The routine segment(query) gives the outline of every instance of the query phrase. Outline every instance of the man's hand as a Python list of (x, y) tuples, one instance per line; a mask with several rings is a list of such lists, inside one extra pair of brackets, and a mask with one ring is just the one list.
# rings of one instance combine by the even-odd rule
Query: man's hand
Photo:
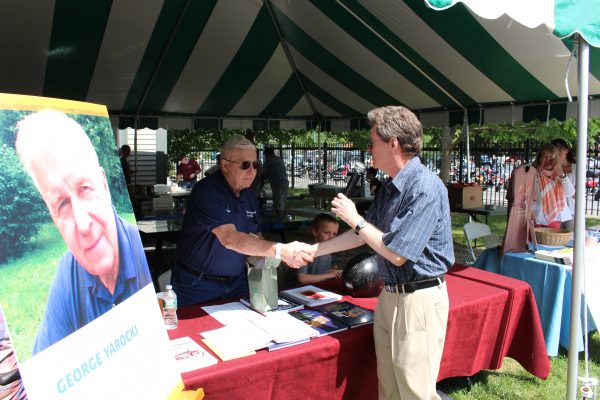
[(287, 244), (282, 244), (281, 249), (281, 259), (290, 267), (294, 268), (298, 268), (310, 262), (314, 261), (314, 249), (311, 245), (304, 243), (295, 241)]
[(343, 271), (338, 269), (332, 268), (327, 274), (329, 279), (338, 279), (342, 277), (342, 273)]
[(332, 208), (331, 211), (335, 213), (337, 217), (338, 217), (348, 224), (353, 229), (362, 217), (358, 213), (355, 206), (354, 202), (344, 195), (344, 194), (340, 193), (331, 201)]

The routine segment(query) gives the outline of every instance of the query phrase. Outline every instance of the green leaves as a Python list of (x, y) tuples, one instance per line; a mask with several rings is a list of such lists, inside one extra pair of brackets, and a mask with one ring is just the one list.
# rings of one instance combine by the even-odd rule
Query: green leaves
[(5, 262), (9, 259), (23, 254), (28, 244), (42, 225), (51, 220), (46, 207), (28, 174), (23, 170), (18, 156), (12, 147), (1, 145), (0, 150), (0, 199), (0, 255), (0, 264)]
[[(557, 138), (563, 138), (573, 146), (575, 145), (577, 138), (577, 122), (573, 117), (565, 121), (560, 121), (553, 119), (547, 123), (538, 121), (527, 122), (518, 122), (513, 125), (509, 124), (493, 124), (491, 123), (480, 126), (474, 124), (470, 126), (470, 136), (471, 140), (482, 140), (499, 145), (508, 144), (527, 140), (527, 139), (542, 143), (551, 141)], [(591, 117), (588, 121), (588, 141), (590, 145), (596, 145), (600, 144), (600, 117)], [(439, 147), (441, 143), (442, 132), (442, 128), (424, 128), (424, 143), (429, 147)], [(453, 143), (462, 140), (462, 129), (455, 129), (452, 134)]]

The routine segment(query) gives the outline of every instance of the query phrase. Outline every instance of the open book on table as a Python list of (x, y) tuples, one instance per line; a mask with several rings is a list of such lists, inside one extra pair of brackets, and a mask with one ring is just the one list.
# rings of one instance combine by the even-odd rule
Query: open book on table
[(249, 310), (255, 317), (238, 320), (224, 327), (199, 333), (204, 337), (203, 342), (224, 361), (253, 354), (256, 350), (278, 344), (294, 342), (301, 343), (319, 335), (318, 331), (304, 324), (285, 312), (269, 313), (268, 315), (262, 316)]

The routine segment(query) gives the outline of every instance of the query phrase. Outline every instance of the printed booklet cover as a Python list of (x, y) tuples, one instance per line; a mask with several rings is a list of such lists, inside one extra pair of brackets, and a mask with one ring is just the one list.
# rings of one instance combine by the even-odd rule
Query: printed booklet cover
[(305, 323), (318, 331), (320, 336), (342, 331), (349, 328), (343, 323), (324, 314), (317, 310), (311, 309), (303, 309), (291, 312), (290, 315)]
[(372, 323), (374, 314), (373, 311), (364, 308), (346, 301), (323, 305), (317, 308), (317, 310), (345, 324), (351, 328), (362, 325)]

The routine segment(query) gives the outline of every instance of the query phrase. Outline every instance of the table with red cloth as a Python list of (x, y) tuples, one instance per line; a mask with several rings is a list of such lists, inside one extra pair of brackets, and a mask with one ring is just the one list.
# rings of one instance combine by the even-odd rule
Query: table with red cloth
[[(270, 352), (261, 349), (254, 355), (224, 362), (201, 369), (181, 374), (187, 389), (203, 388), (208, 399), (221, 399), (377, 399), (376, 359), (371, 324), (314, 339), (306, 343)], [(550, 372), (550, 366), (534, 298), (530, 287), (525, 282), (465, 266), (455, 265), (446, 277), (450, 301), (450, 311), (445, 346), (438, 380), (458, 376), (470, 376), (483, 369), (499, 369), (505, 356), (515, 358), (527, 371), (544, 380)], [(200, 332), (221, 327), (220, 323), (208, 315), (197, 305), (178, 310), (180, 320), (178, 329), (168, 332), (171, 338), (189, 336), (200, 343)], [(343, 299), (373, 310), (376, 306), (377, 298), (355, 298), (345, 295)]]

